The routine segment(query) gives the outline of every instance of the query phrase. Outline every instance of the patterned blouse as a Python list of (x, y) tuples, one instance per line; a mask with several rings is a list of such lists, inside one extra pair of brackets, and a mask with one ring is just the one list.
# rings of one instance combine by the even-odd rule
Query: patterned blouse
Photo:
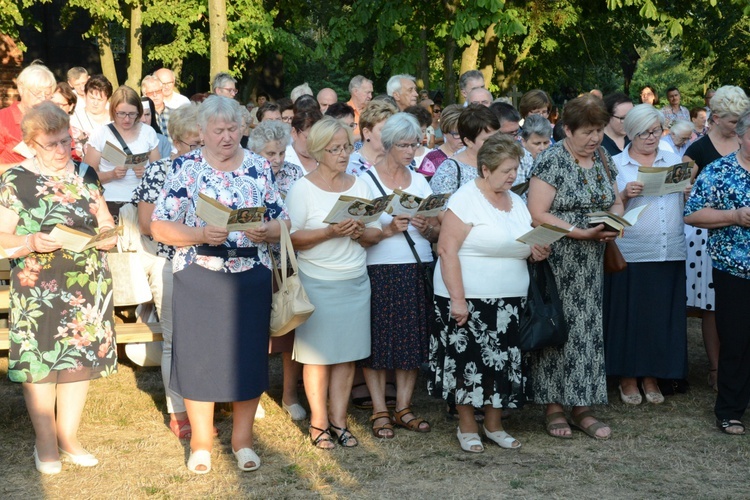
[(279, 191), (280, 191), (282, 198), (285, 198), (293, 183), (305, 175), (301, 167), (292, 163), (284, 161), (278, 172), (275, 175), (275, 181)]
[(437, 169), (434, 176), (430, 179), (430, 185), (434, 193), (442, 194), (445, 193), (455, 193), (461, 186), (478, 177), (478, 171), (476, 167), (461, 162), (452, 157), (443, 161)]
[(372, 164), (367, 161), (357, 150), (351, 153), (346, 171), (349, 175), (359, 176), (363, 173), (371, 168)]
[[(241, 166), (234, 171), (226, 172), (213, 169), (203, 157), (199, 149), (175, 159), (167, 174), (163, 189), (158, 198), (152, 220), (181, 222), (190, 227), (202, 227), (207, 224), (195, 214), (197, 196), (202, 193), (233, 209), (260, 206), (266, 206), (264, 220), (269, 221), (276, 218), (289, 219), (278, 187), (273, 181), (273, 174), (269, 163), (259, 155), (243, 150), (244, 156)], [(177, 272), (194, 263), (211, 270), (227, 272), (240, 272), (248, 270), (260, 264), (270, 269), (271, 261), (268, 243), (255, 244), (241, 231), (232, 231), (223, 245), (229, 248), (258, 247), (258, 257), (235, 257), (227, 258), (197, 255), (195, 246), (177, 247), (173, 262), (173, 271)]]
[[(167, 171), (172, 165), (172, 160), (169, 158), (164, 158), (148, 165), (140, 183), (134, 191), (131, 202), (136, 205), (141, 201), (155, 205), (164, 185), (166, 177)], [(165, 258), (169, 260), (173, 259), (175, 252), (175, 247), (157, 241), (157, 255)], [(149, 239), (153, 240), (152, 236), (148, 236)]]
[[(698, 176), (685, 206), (685, 217), (704, 208), (713, 208), (719, 210), (733, 210), (750, 206), (750, 173), (738, 164), (735, 152), (708, 164)], [(750, 229), (735, 225), (708, 230), (708, 250), (712, 260), (713, 267), (744, 279), (750, 279)]]

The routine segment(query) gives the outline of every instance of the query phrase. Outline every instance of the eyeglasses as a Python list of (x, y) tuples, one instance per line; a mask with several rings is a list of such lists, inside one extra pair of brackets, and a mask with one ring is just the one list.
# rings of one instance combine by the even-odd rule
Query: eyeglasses
[(418, 149), (421, 144), (422, 143), (416, 142), (414, 143), (401, 143), (393, 145), (397, 148), (403, 150), (410, 149), (414, 149), (414, 150)]
[(354, 148), (351, 144), (347, 144), (346, 146), (338, 146), (334, 148), (330, 149), (323, 149), (327, 152), (335, 156), (339, 156), (342, 152), (346, 152), (348, 154), (352, 152)]
[(28, 91), (36, 98), (40, 100), (47, 100), (51, 98), (54, 93), (54, 90), (50, 91), (45, 91), (43, 90), (39, 91), (35, 91), (29, 88)]
[(291, 124), (293, 118), (292, 116), (288, 116), (286, 117), (282, 117), (282, 122), (286, 123)]
[(238, 93), (238, 89), (234, 88), (218, 87), (217, 90), (222, 90), (232, 95), (233, 96), (237, 94)]
[(643, 140), (647, 139), (652, 136), (657, 138), (661, 137), (661, 136), (663, 132), (663, 128), (659, 128), (651, 131), (646, 131), (635, 135), (639, 138)]
[(175, 81), (174, 80), (170, 81), (161, 81), (160, 79), (161, 84), (165, 87), (174, 85)]
[(204, 146), (204, 144), (203, 143), (191, 144), (186, 142), (179, 139), (177, 139), (177, 142), (179, 142), (188, 147), (191, 151), (200, 148)]
[(434, 108), (433, 112), (436, 113), (441, 113), (442, 111), (442, 109), (438, 108)]
[(140, 114), (137, 112), (116, 112), (115, 115), (117, 118), (124, 119), (126, 118), (133, 119), (137, 118)]
[(461, 138), (459, 133), (457, 132), (449, 132), (448, 135), (452, 136), (453, 139), (457, 139), (457, 140)]
[(612, 115), (612, 118), (619, 120), (620, 122), (624, 122), (625, 117), (624, 116), (622, 117), (614, 115)]
[(62, 146), (64, 150), (69, 150), (72, 142), (72, 140), (69, 136), (67, 138), (59, 141), (47, 144), (42, 144), (35, 140), (32, 140), (44, 150), (48, 152), (56, 151), (60, 147)]
[(154, 91), (144, 92), (144, 94), (145, 96), (153, 98), (154, 96), (163, 94), (163, 93), (162, 89), (154, 90)]
[(355, 122), (352, 122), (345, 124), (352, 129), (355, 129), (357, 127), (357, 123)]

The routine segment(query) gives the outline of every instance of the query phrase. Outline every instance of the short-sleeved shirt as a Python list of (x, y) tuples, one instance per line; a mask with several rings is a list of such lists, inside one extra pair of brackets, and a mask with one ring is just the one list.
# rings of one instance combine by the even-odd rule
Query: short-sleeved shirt
[[(686, 203), (684, 215), (687, 216), (704, 208), (712, 208), (718, 210), (733, 210), (750, 206), (750, 173), (739, 164), (734, 152), (711, 163), (698, 175), (689, 198)], [(750, 279), (750, 229), (736, 225), (731, 225), (725, 227), (709, 229), (707, 248), (712, 260), (713, 267), (744, 279)]]
[(662, 110), (662, 114), (664, 115), (666, 124), (666, 128), (670, 128), (675, 120), (679, 119), (683, 120), (690, 121), (690, 113), (688, 109), (684, 106), (680, 106), (678, 111), (674, 112), (671, 106), (665, 106)]
[(373, 165), (369, 162), (361, 155), (359, 151), (355, 151), (350, 154), (349, 161), (346, 171), (349, 175), (359, 176), (370, 169)]
[(289, 190), (294, 183), (305, 175), (302, 167), (286, 161), (284, 161), (278, 172), (275, 175), (275, 181), (279, 190), (281, 193), (282, 197), (286, 197)]
[(190, 100), (185, 96), (175, 91), (171, 96), (169, 100), (164, 99), (165, 106), (171, 109), (176, 109), (182, 106), (190, 103)]
[(684, 155), (695, 161), (699, 174), (705, 166), (722, 157), (722, 156), (716, 149), (709, 135), (705, 135), (689, 146)]
[(430, 181), (430, 185), (434, 193), (442, 194), (445, 193), (454, 193), (462, 186), (478, 177), (478, 171), (476, 167), (461, 162), (455, 158), (449, 158), (440, 165), (433, 176)]
[[(135, 190), (131, 202), (137, 205), (141, 201), (155, 205), (161, 192), (165, 182), (167, 171), (172, 167), (172, 160), (169, 158), (164, 158), (156, 162), (149, 164), (139, 184)], [(157, 241), (157, 255), (172, 261), (176, 249), (172, 246)], [(147, 237), (153, 240), (151, 236)]]
[(16, 152), (12, 149), (22, 141), (22, 135), (21, 126), (22, 114), (17, 101), (10, 106), (0, 110), (0, 164), (7, 164), (20, 163), (26, 159), (23, 155)]
[[(279, 191), (274, 182), (270, 164), (257, 154), (245, 150), (242, 163), (236, 170), (229, 172), (213, 169), (202, 154), (200, 148), (174, 160), (167, 174), (163, 188), (157, 200), (152, 220), (180, 222), (189, 227), (203, 227), (207, 224), (195, 214), (199, 194), (203, 193), (232, 209), (265, 206), (264, 221), (289, 218)], [(234, 231), (229, 234), (223, 246), (231, 248), (258, 247), (258, 257), (237, 257), (227, 258), (197, 255), (195, 246), (178, 247), (173, 258), (173, 271), (177, 272), (194, 263), (210, 270), (229, 272), (242, 272), (261, 264), (272, 269), (268, 243), (253, 243), (242, 231)]]

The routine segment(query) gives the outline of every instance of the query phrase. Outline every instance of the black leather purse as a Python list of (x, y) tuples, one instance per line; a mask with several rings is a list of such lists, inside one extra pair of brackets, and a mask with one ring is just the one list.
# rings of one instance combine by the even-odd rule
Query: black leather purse
[(568, 331), (563, 312), (563, 306), (556, 286), (553, 272), (548, 262), (545, 260), (540, 262), (529, 264), (530, 281), (526, 305), (521, 313), (519, 322), (520, 338), (520, 350), (525, 351), (532, 351), (550, 347), (562, 346), (568, 339)]

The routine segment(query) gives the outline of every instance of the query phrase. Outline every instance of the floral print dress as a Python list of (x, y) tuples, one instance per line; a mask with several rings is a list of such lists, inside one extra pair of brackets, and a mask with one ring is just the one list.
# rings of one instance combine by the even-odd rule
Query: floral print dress
[[(112, 297), (112, 281), (105, 254), (93, 248), (80, 253), (63, 250), (47, 253), (32, 253), (23, 258), (11, 260), (9, 379), (15, 382), (46, 383), (67, 383), (98, 378), (115, 372), (117, 364)], [(20, 216), (15, 234), (24, 235), (40, 232), (49, 233), (58, 223), (92, 234), (96, 232), (95, 210), (101, 196), (101, 186), (94, 170), (89, 168), (83, 177), (76, 173), (60, 176), (41, 176), (19, 166), (5, 172), (0, 178), (0, 204)]]

